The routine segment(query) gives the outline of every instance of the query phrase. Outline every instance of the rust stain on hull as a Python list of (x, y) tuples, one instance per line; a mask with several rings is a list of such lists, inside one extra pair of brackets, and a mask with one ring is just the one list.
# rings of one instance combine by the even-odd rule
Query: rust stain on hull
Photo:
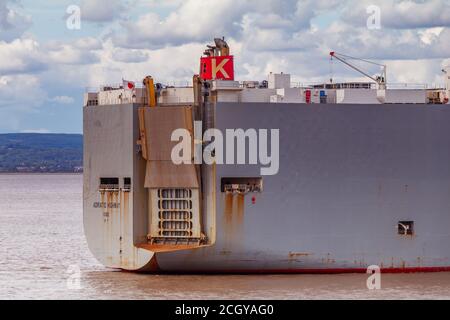
[(288, 256), (290, 257), (288, 258), (303, 257), (301, 256), (306, 257), (312, 255), (312, 253), (304, 252), (289, 252)]
[[(119, 239), (120, 243), (120, 253), (121, 265), (129, 265), (130, 263), (129, 259), (128, 259), (126, 254), (123, 254), (123, 250), (129, 242), (129, 240), (127, 236), (128, 232), (129, 220), (128, 222), (129, 216), (129, 193), (121, 191), (121, 196), (122, 200), (120, 205), (121, 209), (120, 216), (120, 226), (121, 226)], [(136, 261), (131, 262), (134, 264)]]
[(226, 245), (230, 245), (232, 241), (234, 243), (239, 243), (242, 239), (242, 232), (244, 221), (244, 216), (245, 196), (242, 194), (233, 194), (229, 193), (224, 195), (223, 202), (224, 200), (224, 237)]
[(178, 245), (174, 244), (140, 244), (136, 246), (136, 247), (151, 251), (156, 253), (161, 252), (177, 251), (182, 250), (190, 250), (199, 248), (204, 246), (200, 246), (196, 244), (188, 245), (182, 244)]
[(225, 205), (224, 214), (226, 225), (231, 225), (232, 220), (233, 208), (233, 195), (231, 194), (225, 194)]
[(244, 195), (240, 194), (239, 194), (235, 196), (236, 200), (236, 211), (237, 223), (240, 227), (243, 223), (244, 213)]
[(241, 194), (236, 195), (230, 194), (225, 194), (225, 205), (224, 214), (226, 222), (234, 225), (238, 224), (239, 225), (243, 223), (244, 211), (244, 201), (245, 197)]

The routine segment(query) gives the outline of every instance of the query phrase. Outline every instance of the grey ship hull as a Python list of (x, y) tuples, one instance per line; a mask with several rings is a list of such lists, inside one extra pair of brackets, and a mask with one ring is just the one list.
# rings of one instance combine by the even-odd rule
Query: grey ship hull
[[(224, 131), (228, 128), (280, 128), (280, 163), (278, 175), (263, 176), (264, 187), (262, 193), (231, 196), (221, 192), (220, 179), (224, 177), (249, 177), (260, 176), (260, 165), (217, 165), (215, 176), (215, 241), (213, 245), (194, 249), (168, 252), (154, 252), (140, 257), (140, 262), (128, 268), (122, 257), (118, 260), (102, 246), (96, 245), (99, 222), (92, 222), (92, 215), (98, 214), (92, 209), (93, 193), (99, 176), (113, 173), (113, 166), (94, 167), (93, 161), (93, 148), (103, 137), (97, 132), (94, 138), (92, 125), (98, 112), (85, 107), (85, 165), (85, 227), (91, 249), (107, 265), (131, 269), (170, 272), (359, 272), (371, 265), (377, 265), (385, 271), (428, 271), (449, 270), (450, 263), (450, 107), (437, 105), (327, 105), (244, 103), (217, 103), (215, 110), (216, 127)], [(136, 138), (136, 106), (98, 106), (106, 110), (102, 116), (114, 118), (118, 108), (129, 110), (135, 133), (130, 143)], [(414, 221), (414, 235), (398, 235), (398, 221)], [(135, 191), (133, 212), (139, 206), (142, 183), (137, 177), (133, 186)], [(134, 167), (116, 175), (138, 174), (139, 161), (134, 160)], [(132, 240), (135, 245), (141, 238), (135, 221)], [(124, 123), (116, 122), (114, 126), (119, 127)]]

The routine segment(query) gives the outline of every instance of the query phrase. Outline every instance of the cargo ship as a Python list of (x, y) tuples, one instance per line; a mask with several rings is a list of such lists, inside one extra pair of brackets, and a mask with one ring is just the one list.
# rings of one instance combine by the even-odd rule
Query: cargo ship
[[(83, 219), (86, 238), (92, 254), (105, 266), (133, 271), (163, 273), (324, 273), (365, 272), (369, 266), (377, 266), (384, 272), (441, 271), (450, 269), (450, 108), (448, 102), (450, 83), (450, 68), (443, 69), (446, 85), (441, 88), (392, 88), (386, 81), (385, 67), (380, 77), (364, 73), (374, 81), (293, 85), (289, 73), (272, 73), (263, 81), (235, 81), (233, 57), (225, 40), (219, 38), (201, 55), (199, 75), (193, 75), (192, 86), (170, 86), (157, 83), (150, 75), (141, 84), (128, 81), (85, 92), (83, 108), (84, 158)], [(354, 67), (348, 57), (332, 52), (331, 57)]]

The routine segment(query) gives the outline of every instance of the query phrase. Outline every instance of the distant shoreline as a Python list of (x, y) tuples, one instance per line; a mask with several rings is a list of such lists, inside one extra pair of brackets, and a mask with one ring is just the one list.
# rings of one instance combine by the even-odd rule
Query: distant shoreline
[(76, 134), (19, 134), (0, 134), (0, 174), (60, 174), (81, 173), (83, 166), (83, 136)]
[(83, 173), (81, 172), (79, 173), (75, 172), (0, 172), (0, 175), (83, 175)]

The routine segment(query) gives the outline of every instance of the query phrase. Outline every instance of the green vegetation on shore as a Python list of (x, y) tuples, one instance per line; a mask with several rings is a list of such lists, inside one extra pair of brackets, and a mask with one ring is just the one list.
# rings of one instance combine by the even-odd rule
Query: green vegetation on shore
[(83, 146), (83, 139), (81, 134), (50, 134), (28, 133), (15, 133), (11, 134), (0, 134), (0, 173), (29, 172), (82, 172)]

